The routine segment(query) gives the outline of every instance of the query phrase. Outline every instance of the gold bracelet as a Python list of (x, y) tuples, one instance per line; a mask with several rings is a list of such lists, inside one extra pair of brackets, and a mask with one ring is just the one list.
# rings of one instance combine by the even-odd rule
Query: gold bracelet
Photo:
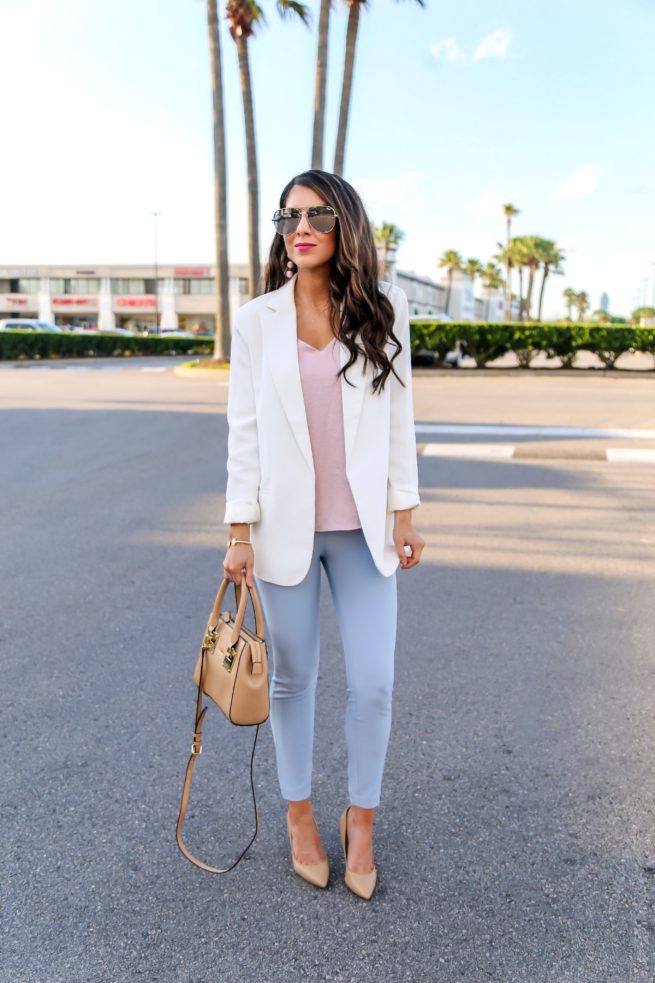
[(248, 545), (252, 545), (251, 541), (246, 541), (238, 539), (233, 536), (228, 538), (227, 544), (227, 548), (230, 548), (233, 544), (238, 543), (243, 543)]

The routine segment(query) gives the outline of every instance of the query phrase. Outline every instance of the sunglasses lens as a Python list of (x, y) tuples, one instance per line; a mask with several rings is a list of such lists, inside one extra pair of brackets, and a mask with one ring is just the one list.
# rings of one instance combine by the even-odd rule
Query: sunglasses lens
[(314, 230), (320, 233), (327, 234), (333, 230), (336, 220), (336, 216), (333, 210), (329, 205), (314, 212), (310, 211), (308, 215), (309, 222)]
[(277, 233), (284, 236), (291, 234), (296, 231), (300, 221), (300, 216), (291, 216), (287, 215), (283, 212), (277, 211), (274, 216), (273, 220)]
[[(336, 222), (336, 215), (331, 206), (318, 206), (307, 210), (307, 216), (310, 226), (317, 232), (326, 234), (332, 231)], [(295, 233), (301, 221), (301, 214), (297, 214), (295, 209), (280, 209), (275, 212), (273, 219), (276, 231), (280, 235), (285, 236)]]

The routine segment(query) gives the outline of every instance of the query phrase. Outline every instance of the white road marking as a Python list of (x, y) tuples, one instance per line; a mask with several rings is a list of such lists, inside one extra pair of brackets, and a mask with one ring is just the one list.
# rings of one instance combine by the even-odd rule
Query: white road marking
[(655, 449), (648, 449), (642, 448), (638, 449), (620, 448), (610, 448), (606, 449), (607, 461), (639, 463), (655, 463)]
[(515, 449), (513, 445), (506, 444), (474, 443), (467, 444), (457, 443), (429, 443), (424, 446), (423, 456), (478, 458), (497, 458), (508, 459), (513, 457)]
[(504, 425), (460, 424), (415, 424), (416, 434), (468, 435), (522, 436), (602, 438), (655, 439), (655, 429), (603, 429), (557, 426), (526, 426)]

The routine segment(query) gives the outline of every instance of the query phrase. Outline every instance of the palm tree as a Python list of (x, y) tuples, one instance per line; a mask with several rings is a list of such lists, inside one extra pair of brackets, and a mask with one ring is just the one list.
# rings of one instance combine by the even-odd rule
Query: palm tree
[[(250, 72), (248, 39), (254, 34), (256, 26), (266, 22), (263, 10), (255, 0), (228, 0), (226, 10), (230, 33), (236, 44), (240, 74), (245, 126), (248, 194), (248, 251), (249, 273), (249, 296), (253, 298), (259, 294), (261, 285), (259, 239), (259, 193), (255, 127), (252, 88)], [(304, 23), (308, 24), (310, 16), (308, 8), (296, 0), (277, 0), (276, 7), (283, 17), (291, 13), (297, 14)]]
[(563, 275), (564, 271), (562, 265), (565, 258), (565, 254), (552, 240), (543, 240), (544, 246), (542, 253), (543, 273), (542, 281), (539, 296), (537, 320), (541, 323), (544, 292), (547, 278), (549, 274), (558, 275)]
[(506, 203), (503, 207), (506, 220), (506, 244), (505, 263), (506, 275), (505, 292), (504, 315), (504, 320), (508, 322), (511, 318), (511, 284), (510, 280), (511, 274), (510, 252), (511, 232), (511, 222), (512, 218), (520, 214), (520, 210), (510, 203)]
[(525, 254), (525, 261), (529, 271), (528, 287), (525, 306), (527, 320), (532, 320), (531, 310), (535, 276), (541, 265), (545, 256), (549, 255), (549, 241), (537, 236), (527, 236), (522, 238)]
[(326, 95), (326, 83), (328, 56), (329, 19), (331, 4), (331, 0), (321, 0), (319, 18), (317, 52), (313, 134), (311, 167), (317, 169), (323, 169), (323, 152), (325, 121)]
[(487, 296), (486, 316), (485, 320), (489, 321), (491, 295), (495, 291), (503, 287), (504, 283), (500, 268), (493, 261), (489, 261), (483, 269), (481, 275), (481, 280), (483, 291)]
[(588, 294), (584, 291), (576, 293), (574, 304), (578, 311), (578, 316), (577, 320), (581, 321), (585, 312), (589, 309), (590, 304)]
[(483, 267), (480, 261), (475, 258), (468, 258), (463, 266), (463, 271), (471, 280), (474, 288), (475, 284), (475, 278), (482, 275), (483, 271)]
[(384, 222), (380, 228), (372, 223), (372, 229), (376, 245), (381, 252), (379, 276), (380, 281), (385, 279), (387, 263), (390, 250), (397, 248), (400, 242), (405, 238), (405, 233), (393, 224)]
[(519, 321), (524, 321), (525, 305), (523, 290), (523, 272), (528, 264), (526, 245), (523, 237), (514, 237), (510, 243), (510, 250), (512, 258), (512, 266), (518, 270), (519, 280)]
[[(343, 175), (346, 136), (347, 132), (357, 38), (360, 13), (360, 8), (366, 4), (368, 0), (346, 0), (349, 8), (349, 13), (347, 27), (345, 53), (340, 108), (333, 169), (334, 174)], [(415, 0), (420, 6), (425, 7), (425, 0)]]
[(445, 308), (445, 313), (449, 314), (449, 307), (452, 283), (452, 276), (455, 271), (462, 271), (463, 267), (461, 254), (454, 250), (446, 250), (438, 262), (439, 268), (443, 268), (447, 270), (448, 283)]
[[(507, 285), (509, 281), (511, 291), (511, 271), (514, 267), (514, 251), (510, 242), (509, 247), (497, 241), (497, 253), (492, 256), (492, 260), (500, 264), (505, 268), (504, 297), (504, 320), (511, 320), (511, 306), (514, 295), (510, 292), (508, 305), (508, 298)], [(507, 313), (509, 310), (509, 318)]]
[(229, 265), (228, 259), (227, 211), (226, 153), (222, 73), (222, 61), (217, 6), (216, 0), (207, 0), (206, 7), (207, 11), (213, 108), (214, 180), (214, 210), (215, 262), (215, 314), (214, 359), (223, 360), (230, 349)]
[(567, 320), (570, 321), (572, 320), (571, 312), (572, 308), (575, 304), (576, 298), (576, 293), (573, 288), (567, 287), (563, 292), (563, 297), (565, 298), (567, 311)]

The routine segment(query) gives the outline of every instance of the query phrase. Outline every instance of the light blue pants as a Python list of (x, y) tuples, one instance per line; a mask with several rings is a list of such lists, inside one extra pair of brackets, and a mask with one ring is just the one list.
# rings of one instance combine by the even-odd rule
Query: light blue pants
[(397, 617), (397, 590), (396, 573), (386, 577), (377, 570), (361, 529), (316, 531), (308, 575), (297, 585), (283, 586), (254, 577), (266, 621), (270, 677), (270, 720), (275, 748), (279, 784), (284, 799), (296, 801), (311, 796), (315, 695), (319, 664), (319, 627), (320, 563), (324, 565), (333, 600), (345, 656), (347, 691), (345, 733), (348, 762), (348, 791), (351, 804), (369, 809), (379, 805), (383, 772), (391, 724), (392, 696)]

